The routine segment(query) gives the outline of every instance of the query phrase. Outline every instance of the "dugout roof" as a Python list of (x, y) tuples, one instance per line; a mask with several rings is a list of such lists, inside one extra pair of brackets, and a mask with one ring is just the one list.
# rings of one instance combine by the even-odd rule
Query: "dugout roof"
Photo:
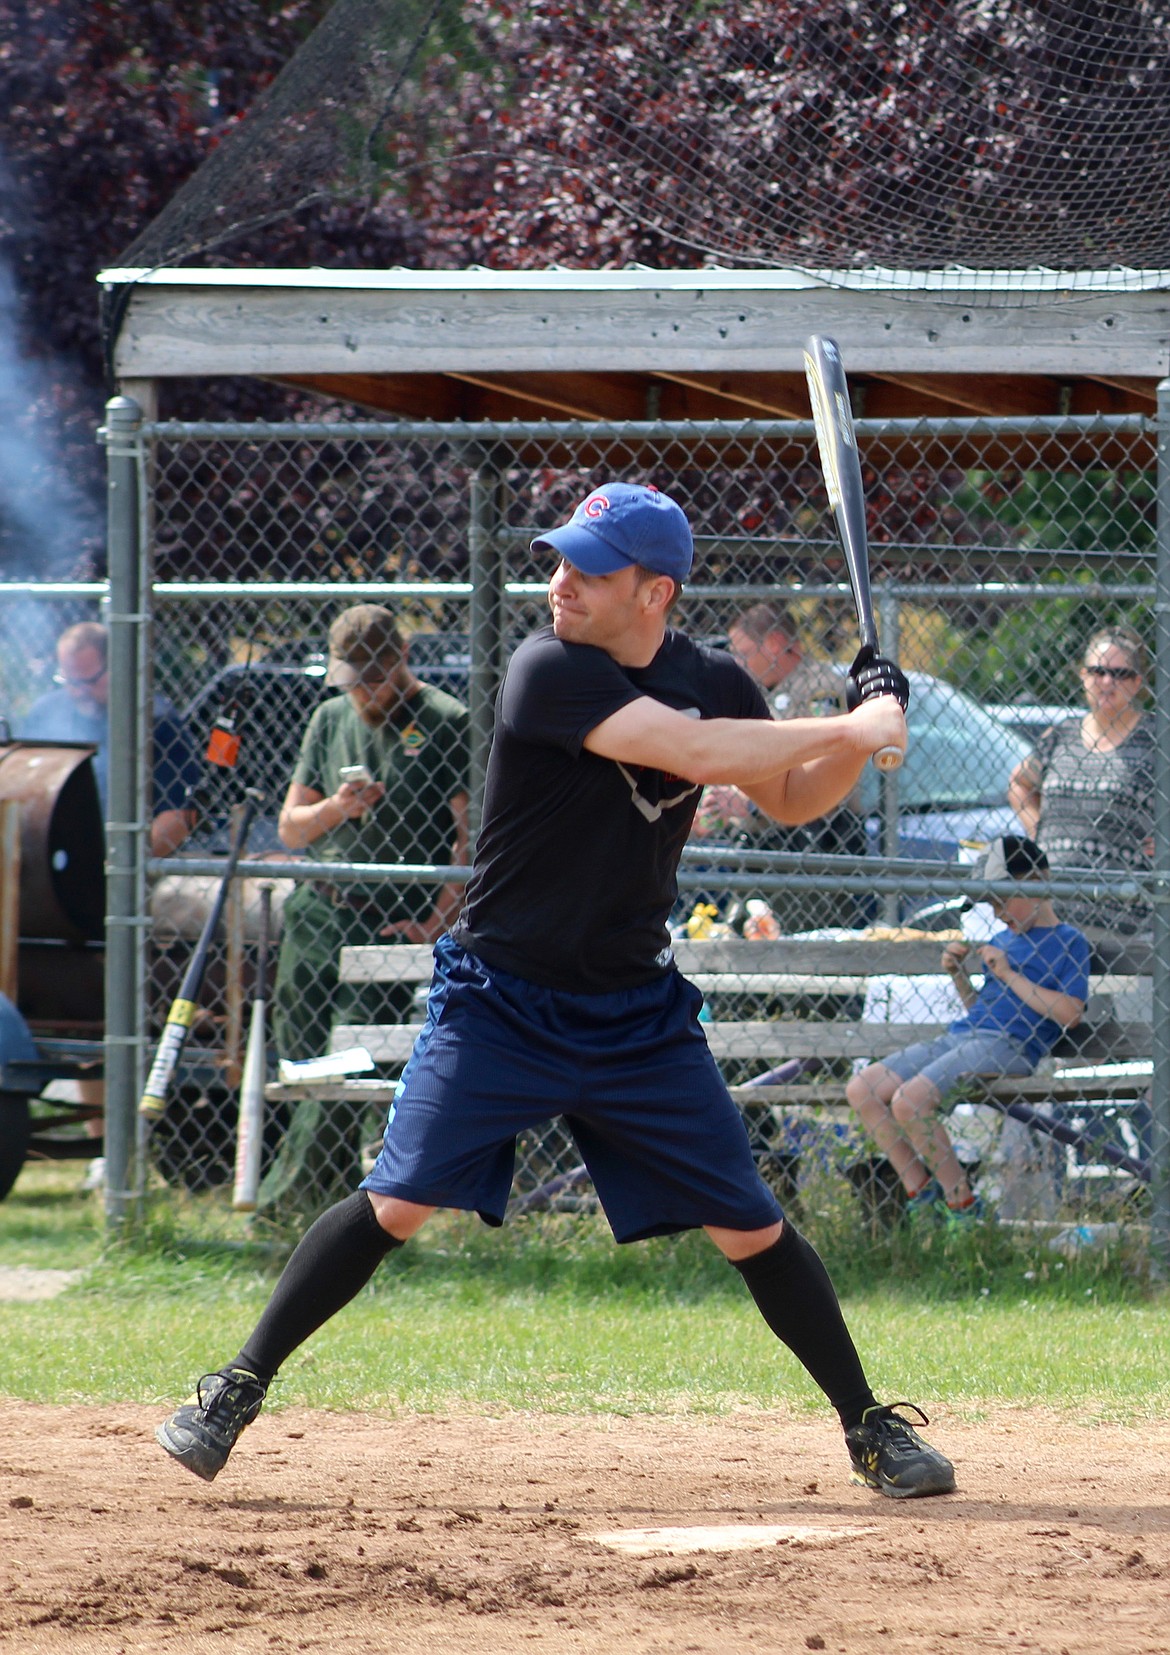
[(1170, 372), (1170, 270), (943, 272), (631, 268), (599, 271), (151, 269), (108, 269), (97, 278), (123, 302), (112, 362), (121, 388), (153, 407), (152, 381), (249, 375), (308, 389), (386, 416), (446, 420), (575, 419), (589, 420), (807, 418), (808, 408), (801, 353), (810, 332), (830, 333), (841, 345), (859, 415), (880, 418), (1153, 413), (1157, 381)]

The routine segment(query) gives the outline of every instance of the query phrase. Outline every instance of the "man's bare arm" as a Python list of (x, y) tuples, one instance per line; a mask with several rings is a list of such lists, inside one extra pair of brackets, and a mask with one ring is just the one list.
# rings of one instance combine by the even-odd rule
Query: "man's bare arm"
[(192, 810), (165, 810), (153, 818), (150, 828), (150, 854), (155, 857), (171, 856), (185, 841), (193, 830), (196, 822), (196, 813)]
[(851, 791), (871, 754), (886, 745), (906, 746), (906, 727), (902, 710), (891, 696), (873, 699), (845, 716), (777, 721), (740, 719), (697, 720), (643, 696), (604, 720), (585, 737), (586, 750), (624, 763), (656, 768), (701, 784), (730, 783), (741, 787), (762, 809), (782, 822), (796, 823), (811, 820), (833, 808)]
[(1017, 766), (1009, 779), (1007, 799), (1028, 836), (1034, 838), (1038, 828), (1042, 797), (1039, 770), (1031, 754)]
[(336, 793), (328, 796), (297, 782), (290, 783), (278, 820), (278, 835), (283, 845), (292, 850), (303, 849), (326, 833), (332, 831), (347, 820), (362, 817), (386, 792), (382, 783), (375, 782), (366, 787), (346, 781), (341, 783)]

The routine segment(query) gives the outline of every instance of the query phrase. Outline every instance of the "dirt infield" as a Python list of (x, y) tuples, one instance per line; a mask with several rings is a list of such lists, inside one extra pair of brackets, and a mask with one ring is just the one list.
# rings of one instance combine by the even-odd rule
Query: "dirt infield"
[[(0, 1647), (31, 1655), (86, 1652), (357, 1652), (438, 1655), (550, 1650), (560, 1655), (787, 1655), (788, 1651), (929, 1652), (1037, 1651), (1049, 1655), (1163, 1655), (1170, 1647), (1170, 1425), (1124, 1429), (1006, 1410), (978, 1426), (938, 1418), (929, 1435), (957, 1461), (959, 1493), (932, 1501), (890, 1502), (848, 1485), (842, 1448), (829, 1422), (741, 1413), (727, 1418), (371, 1417), (285, 1411), (262, 1414), (215, 1485), (203, 1485), (167, 1460), (150, 1436), (160, 1411), (133, 1406), (48, 1408), (0, 1401)], [(595, 1538), (629, 1530), (709, 1526), (770, 1530), (750, 1550), (691, 1550), (693, 1533), (670, 1536), (668, 1551), (638, 1556)]]

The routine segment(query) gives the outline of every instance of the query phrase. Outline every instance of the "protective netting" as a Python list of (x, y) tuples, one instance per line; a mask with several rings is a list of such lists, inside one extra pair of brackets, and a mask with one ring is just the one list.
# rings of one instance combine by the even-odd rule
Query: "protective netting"
[[(738, 1094), (762, 1167), (814, 1233), (839, 1212), (883, 1226), (901, 1210), (897, 1183), (844, 1098), (857, 1062), (949, 1020), (957, 1005), (939, 961), (948, 934), (979, 940), (953, 902), (986, 838), (1020, 826), (1008, 801), (1012, 778), (1050, 724), (1080, 731), (1087, 693), (1137, 692), (1147, 710), (1150, 681), (1086, 680), (1078, 669), (1100, 628), (1130, 626), (1149, 643), (1154, 599), (1154, 432), (1144, 419), (859, 423), (883, 642), (912, 673), (911, 756), (886, 788), (867, 770), (847, 834), (767, 836), (735, 800), (710, 792), (686, 858), (673, 924), (683, 965), (705, 994), (710, 1044), (732, 1086), (771, 1081), (788, 1091)], [(275, 824), (311, 715), (327, 696), (323, 656), (332, 615), (372, 590), (397, 613), (418, 676), (463, 703), (487, 689), (515, 641), (543, 621), (546, 568), (528, 546), (598, 481), (645, 476), (679, 499), (696, 527), (698, 561), (679, 618), (690, 634), (727, 648), (754, 606), (767, 602), (808, 666), (830, 674), (853, 657), (857, 629), (814, 458), (812, 424), (746, 423), (723, 428), (524, 425), (463, 431), (373, 424), (154, 427), (144, 470), (155, 577), (152, 658), (156, 690), (178, 714), (152, 755), (156, 803), (162, 770), (180, 771), (226, 713), (242, 738), (239, 766), (203, 788), (201, 818), (173, 864), (151, 880), (144, 1050), (152, 1048), (206, 915), (244, 784), (266, 793), (248, 855), (289, 861)], [(349, 1186), (376, 1146), (388, 1098), (420, 1017), (428, 953), (385, 944), (379, 918), (348, 898), (374, 888), (359, 866), (321, 869), (301, 857), (295, 878), (254, 869), (233, 885), (183, 1065), (149, 1146), (148, 1187), (164, 1200), (190, 1191), (208, 1204), (181, 1209), (196, 1226), (230, 1200), (238, 1095), (266, 885), (279, 946), (289, 903), (318, 887), (321, 943), (276, 970), (298, 971), (297, 994), (328, 1009), (312, 1053), (367, 1048), (376, 1068), (360, 1085), (286, 1092), (269, 1099), (264, 1169), (296, 1131), (307, 1148), (296, 1183), (264, 1208), (280, 1221)], [(1140, 874), (1152, 865), (1144, 834), (1154, 803), (1148, 784), (1112, 871), (1057, 901), (1098, 935), (1087, 1027), (1046, 1059), (1030, 1097), (1072, 1142), (965, 1100), (949, 1119), (973, 1178), (1003, 1222), (1142, 1224), (1150, 1142), (1151, 968)], [(96, 609), (47, 594), (1, 604), (5, 709), (19, 731), (50, 682), (58, 630)], [(91, 1034), (101, 1010), (88, 952), (58, 939), (45, 960), (22, 938), (30, 1016), (59, 1033), (86, 1010)], [(520, 1142), (514, 1205), (578, 1207), (592, 1196), (562, 1122)], [(434, 805), (435, 857), (451, 839), (445, 791)], [(474, 619), (471, 574), (500, 601)], [(305, 1058), (273, 1035), (271, 1057)], [(54, 1016), (49, 995), (74, 995)]]
[(338, 0), (242, 123), (228, 131), (202, 167), (126, 252), (131, 261), (158, 264), (198, 260), (259, 231), (267, 224), (337, 197), (369, 198), (374, 190), (381, 125), (394, 109), (406, 76), (440, 9), (428, 0)]
[(1170, 263), (1170, 18), (1155, 0), (1067, 0), (1039, 5), (1007, 0), (901, 4), (824, 0), (636, 5), (627, 0), (567, 0), (518, 8), (499, 0), (340, 0), (262, 101), (123, 257), (132, 266), (262, 259), (262, 250), (239, 239), (312, 203), (354, 198), (368, 204), (370, 229), (395, 222), (412, 263), (453, 267), (696, 263), (880, 270), (895, 284), (908, 273), (958, 265), (982, 271), (1158, 269)]

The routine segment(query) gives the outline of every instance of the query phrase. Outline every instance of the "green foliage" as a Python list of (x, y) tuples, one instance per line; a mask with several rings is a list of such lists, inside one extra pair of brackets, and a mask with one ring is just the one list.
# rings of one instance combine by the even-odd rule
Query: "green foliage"
[(950, 645), (933, 660), (919, 660), (921, 645), (914, 663), (941, 670), (978, 699), (996, 703), (1025, 702), (1074, 707), (1083, 700), (1077, 669), (1083, 642), (1102, 625), (1125, 623), (1134, 627), (1152, 643), (1152, 611), (1148, 597), (1125, 597), (1124, 587), (1148, 583), (1152, 566), (1155, 496), (1152, 474), (1123, 468), (1065, 472), (971, 470), (955, 493), (953, 503), (963, 542), (972, 544), (971, 565), (983, 568), (985, 580), (1020, 579), (1024, 584), (1066, 588), (1061, 596), (975, 605), (943, 630), (937, 642)]
[(955, 502), (972, 524), (978, 523), (988, 544), (1007, 544), (1035, 549), (1078, 550), (1090, 555), (1098, 564), (1118, 558), (1153, 558), (1155, 495), (1153, 478), (1142, 471), (1069, 469), (1057, 471), (970, 472)]
[(84, 1162), (60, 1162), (39, 1165), (27, 1162), (8, 1200), (0, 1202), (0, 1260), (5, 1268), (88, 1270), (96, 1265), (102, 1254), (106, 1236), (101, 1205), (77, 1191), (83, 1175)]
[(948, 669), (970, 694), (992, 703), (1025, 702), (1072, 707), (1084, 704), (1078, 669), (1087, 639), (1103, 626), (1125, 624), (1153, 643), (1152, 604), (1144, 600), (1102, 599), (1096, 592), (1092, 573), (1082, 572), (1077, 575), (1053, 577), (1086, 587), (1084, 596), (1065, 596), (1008, 605), (998, 613), (989, 607), (987, 629), (972, 633), (955, 652)]

